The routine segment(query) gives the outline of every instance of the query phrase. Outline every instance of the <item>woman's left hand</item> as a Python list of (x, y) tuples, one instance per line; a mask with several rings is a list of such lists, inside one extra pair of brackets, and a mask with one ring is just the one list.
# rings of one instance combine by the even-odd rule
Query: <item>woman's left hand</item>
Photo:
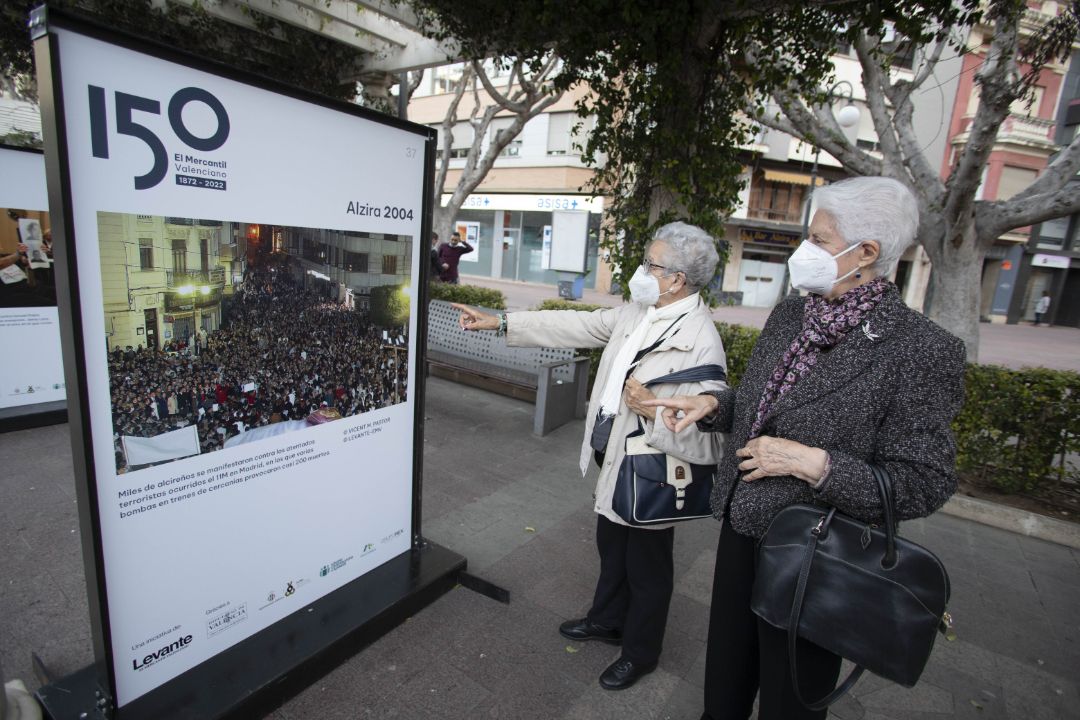
[(655, 395), (639, 381), (631, 377), (626, 380), (623, 397), (628, 408), (632, 411), (645, 419), (652, 420), (656, 418), (657, 410), (655, 407), (648, 407), (642, 404), (643, 401), (655, 398)]
[(827, 453), (822, 449), (810, 447), (794, 441), (768, 436), (760, 436), (751, 440), (742, 448), (736, 450), (736, 456), (744, 459), (738, 466), (739, 470), (747, 474), (742, 477), (743, 481), (751, 482), (766, 477), (793, 476), (815, 486), (825, 473)]

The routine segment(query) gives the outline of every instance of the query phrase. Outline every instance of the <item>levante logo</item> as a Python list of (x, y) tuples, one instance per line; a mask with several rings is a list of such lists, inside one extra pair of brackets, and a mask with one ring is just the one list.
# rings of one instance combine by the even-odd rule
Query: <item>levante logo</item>
[[(178, 140), (194, 151), (209, 152), (222, 148), (229, 136), (230, 122), (226, 108), (217, 97), (202, 88), (187, 87), (179, 90), (169, 99), (167, 106), (168, 125)], [(114, 127), (115, 134), (129, 136), (142, 141), (152, 153), (153, 165), (147, 173), (134, 177), (135, 190), (143, 190), (155, 187), (164, 179), (168, 171), (169, 155), (161, 138), (151, 127), (136, 120), (135, 112), (153, 115), (161, 115), (161, 104), (158, 100), (117, 91), (113, 93)], [(109, 127), (106, 89), (89, 84), (88, 89), (91, 149), (93, 157), (107, 160), (110, 156)], [(215, 117), (216, 127), (208, 137), (197, 136), (186, 126), (183, 114), (189, 103), (199, 103), (208, 107)], [(177, 184), (225, 190), (223, 171), (202, 171), (196, 175), (210, 176), (214, 179), (177, 174)], [(225, 168), (225, 161), (209, 161), (192, 156), (175, 153), (181, 159), (189, 159), (193, 165)]]
[(189, 635), (181, 636), (171, 644), (167, 645), (152, 653), (144, 656), (141, 661), (137, 659), (132, 660), (134, 670), (140, 671), (165, 658), (175, 654), (186, 647), (192, 642), (193, 636)]

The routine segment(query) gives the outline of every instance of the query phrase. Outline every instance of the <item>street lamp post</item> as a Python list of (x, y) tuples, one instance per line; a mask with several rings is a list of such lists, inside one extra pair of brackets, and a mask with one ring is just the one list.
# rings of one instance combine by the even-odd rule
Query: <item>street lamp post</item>
[[(847, 128), (855, 126), (859, 122), (860, 116), (859, 109), (855, 106), (853, 101), (854, 89), (852, 84), (845, 80), (840, 80), (829, 89), (827, 95), (827, 102), (831, 103), (834, 97), (847, 99), (847, 104), (837, 114), (837, 121), (840, 126)], [(805, 240), (808, 236), (808, 228), (810, 217), (810, 211), (812, 195), (816, 187), (819, 157), (821, 148), (815, 142), (815, 151), (808, 196), (805, 205), (801, 239)], [(836, 93), (841, 86), (846, 86), (846, 90), (840, 94)]]

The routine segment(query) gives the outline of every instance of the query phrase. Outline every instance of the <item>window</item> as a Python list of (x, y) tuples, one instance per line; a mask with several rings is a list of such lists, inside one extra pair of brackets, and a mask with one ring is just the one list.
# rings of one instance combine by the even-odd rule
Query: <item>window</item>
[(139, 238), (139, 247), (140, 269), (145, 270), (150, 270), (154, 268), (153, 257), (153, 240), (150, 238)]
[(173, 270), (179, 273), (184, 273), (187, 271), (186, 264), (186, 240), (182, 239), (172, 239), (172, 248)]
[(1037, 247), (1043, 249), (1055, 249), (1059, 250), (1064, 248), (1068, 232), (1070, 221), (1070, 217), (1062, 217), (1045, 221), (1041, 224), (1038, 234)]
[(1010, 113), (1028, 117), (1039, 117), (1040, 108), (1045, 88), (1041, 86), (1033, 86), (1028, 93), (1013, 102), (1010, 106)]
[[(467, 156), (472, 144), (473, 134), (473, 129), (470, 123), (466, 122), (460, 122), (451, 128), (450, 148), (451, 146), (450, 158), (463, 158)], [(436, 127), (439, 131), (437, 148), (440, 155), (445, 146), (446, 140), (442, 131), (441, 127)]]
[(860, 138), (856, 140), (856, 146), (861, 149), (871, 152), (880, 152), (880, 145), (877, 141)]
[(992, 199), (1001, 200), (1006, 200), (1012, 197), (1024, 189), (1034, 181), (1038, 173), (1034, 170), (1009, 166), (1004, 166), (1001, 173), (997, 195)]
[(368, 253), (356, 253), (345, 250), (343, 260), (344, 264), (344, 268), (347, 272), (368, 273)]
[(911, 70), (914, 65), (916, 46), (911, 40), (896, 35), (894, 40), (883, 43), (884, 48), (890, 55), (890, 60), (889, 65), (893, 68), (898, 68)]
[(397, 275), (397, 257), (392, 255), (384, 255), (382, 258), (382, 274), (387, 275)]
[(458, 64), (443, 66), (432, 69), (433, 81), (433, 94), (452, 93), (456, 91), (461, 82), (464, 65), (459, 63)]
[[(514, 121), (510, 118), (496, 118), (491, 122), (489, 138), (491, 143), (494, 143), (499, 132), (510, 127)], [(516, 157), (520, 155), (522, 142), (520, 133), (514, 137), (500, 153), (500, 156), (509, 157)]]
[(549, 113), (548, 116), (547, 155), (566, 155), (570, 149), (570, 131), (573, 125), (575, 115), (569, 112)]

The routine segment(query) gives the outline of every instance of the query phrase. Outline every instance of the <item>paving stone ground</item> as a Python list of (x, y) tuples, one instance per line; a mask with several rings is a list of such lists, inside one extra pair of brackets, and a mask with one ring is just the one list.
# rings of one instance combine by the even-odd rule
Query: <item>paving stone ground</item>
[[(541, 439), (531, 436), (533, 405), (431, 378), (428, 387), (424, 485), (424, 535), (468, 557), (470, 571), (511, 591), (508, 606), (459, 587), (349, 660), (270, 715), (275, 720), (354, 718), (562, 720), (626, 719), (694, 720), (700, 715), (709, 596), (719, 524), (711, 521), (694, 522), (676, 529), (676, 582), (664, 652), (658, 670), (629, 690), (611, 694), (597, 685), (598, 675), (618, 654), (612, 646), (567, 642), (555, 631), (560, 622), (587, 610), (598, 565), (593, 539), (595, 517), (591, 511), (591, 477), (583, 481), (575, 467), (583, 424), (574, 422)], [(904, 523), (903, 534), (939, 553), (951, 574), (959, 640), (938, 643), (921, 683), (911, 691), (868, 676), (831, 713), (842, 720), (944, 720), (955, 718), (1030, 720), (1080, 720), (1080, 552), (938, 513), (928, 520)], [(29, 652), (36, 651), (59, 673), (73, 672), (92, 660), (67, 425), (0, 435), (0, 663), (7, 679), (20, 678), (34, 688)]]

